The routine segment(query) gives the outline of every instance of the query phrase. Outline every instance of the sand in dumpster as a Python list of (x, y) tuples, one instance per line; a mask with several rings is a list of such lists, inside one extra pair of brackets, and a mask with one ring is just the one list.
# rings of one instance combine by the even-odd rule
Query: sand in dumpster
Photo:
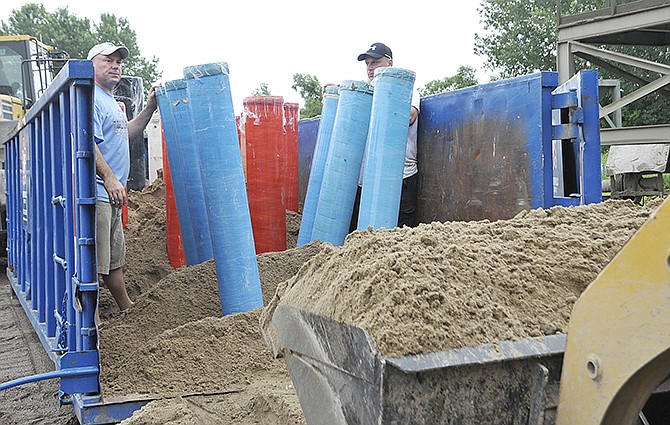
[[(259, 318), (270, 315), (275, 304), (283, 302), (369, 330), (381, 354), (401, 355), (565, 332), (572, 303), (631, 236), (647, 219), (658, 203), (641, 207), (629, 201), (609, 201), (591, 206), (524, 211), (511, 220), (496, 221), (433, 223), (416, 228), (357, 232), (349, 237), (342, 248), (318, 243), (257, 256), (264, 299), (269, 306), (261, 310), (221, 317), (213, 261), (169, 272), (158, 279), (166, 259), (165, 239), (151, 243), (142, 231), (162, 227), (141, 224), (156, 218), (137, 215), (140, 204), (145, 211), (154, 211), (145, 205), (162, 199), (156, 194), (138, 193), (130, 198), (136, 205), (135, 226), (128, 225), (129, 260), (138, 264), (128, 268), (127, 281), (137, 283), (136, 307), (124, 316), (109, 313), (100, 337), (102, 393), (107, 397), (137, 393), (159, 396), (123, 424), (252, 423), (301, 424), (305, 421), (282, 358), (275, 359), (261, 338)], [(134, 271), (159, 270), (150, 283), (146, 276), (136, 276)], [(140, 250), (132, 247), (133, 241), (143, 241)], [(287, 214), (287, 221), (300, 218)]]
[[(129, 192), (128, 221), (125, 231), (125, 236), (127, 244), (127, 262), (124, 268), (126, 284), (129, 294), (133, 300), (150, 289), (158, 281), (173, 271), (168, 259), (166, 247), (166, 224), (165, 189), (163, 181), (159, 179), (140, 192), (133, 191)], [(118, 309), (108, 290), (102, 287), (99, 293), (99, 307), (100, 315), (103, 320), (109, 319), (118, 313)], [(101, 287), (104, 282), (100, 279)]]
[(610, 200), (599, 204), (523, 211), (510, 220), (421, 224), (418, 228), (357, 232), (349, 236), (342, 247), (327, 246), (294, 277), (285, 283), (264, 313), (267, 318), (277, 303), (284, 303), (338, 321), (366, 329), (381, 355), (398, 356), (439, 351), (566, 332), (572, 306), (583, 291), (645, 221), (661, 202), (652, 202), (643, 207), (630, 201)]
[[(123, 422), (132, 424), (249, 423), (304, 424), (301, 409), (283, 360), (274, 358), (264, 344), (259, 327), (260, 309), (221, 317), (221, 311), (214, 260), (176, 270), (169, 269), (165, 240), (164, 186), (159, 182), (142, 191), (130, 193), (129, 223), (126, 230), (128, 249), (127, 282), (136, 306), (121, 316), (104, 288), (100, 297), (108, 300), (100, 305), (104, 324), (100, 332), (101, 384), (104, 397), (147, 395), (158, 398)], [(301, 266), (321, 249), (321, 244), (316, 242), (301, 247), (257, 256), (264, 300), (270, 299), (279, 283), (293, 276)], [(299, 225), (299, 214), (287, 213), (287, 240), (295, 240)]]

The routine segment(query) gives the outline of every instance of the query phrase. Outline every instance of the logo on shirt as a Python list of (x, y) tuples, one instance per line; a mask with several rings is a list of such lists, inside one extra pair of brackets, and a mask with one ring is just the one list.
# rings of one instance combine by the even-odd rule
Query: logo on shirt
[(124, 113), (119, 110), (119, 114), (114, 118), (112, 122), (113, 130), (115, 134), (122, 134), (127, 133), (128, 130), (127, 125), (127, 119)]

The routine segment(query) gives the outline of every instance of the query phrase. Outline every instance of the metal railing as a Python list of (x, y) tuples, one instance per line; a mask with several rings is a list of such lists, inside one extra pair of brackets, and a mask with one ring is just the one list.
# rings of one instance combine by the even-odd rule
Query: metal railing
[(20, 126), (11, 133), (5, 143), (7, 194), (8, 276), (12, 287), (34, 328), (46, 352), (56, 365), (55, 372), (20, 379), (0, 386), (4, 388), (41, 379), (60, 378), (61, 402), (67, 402), (72, 394), (99, 394), (99, 361), (95, 317), (98, 289), (95, 249), (95, 169), (93, 145), (93, 69), (91, 61), (69, 61), (29, 112)]

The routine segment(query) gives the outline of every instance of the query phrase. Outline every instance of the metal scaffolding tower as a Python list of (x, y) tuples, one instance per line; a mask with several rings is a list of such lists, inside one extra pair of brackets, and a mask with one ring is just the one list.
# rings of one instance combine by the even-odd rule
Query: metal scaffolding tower
[[(668, 155), (670, 151), (670, 124), (653, 125), (634, 127), (621, 127), (620, 109), (654, 92), (670, 100), (670, 65), (655, 62), (609, 50), (608, 46), (619, 45), (643, 46), (664, 48), (670, 45), (670, 0), (641, 0), (625, 2), (621, 0), (604, 0), (604, 8), (569, 16), (563, 16), (561, 10), (561, 0), (557, 0), (558, 24), (557, 66), (560, 84), (575, 74), (575, 58), (579, 57), (598, 67), (636, 84), (639, 88), (620, 97), (618, 92), (612, 96), (612, 102), (600, 107), (600, 115), (612, 128), (601, 129), (601, 145), (611, 146), (606, 171), (611, 177), (612, 195), (637, 197), (652, 194), (663, 194), (662, 173), (668, 172)], [(659, 75), (656, 79), (650, 81), (629, 72), (630, 66)], [(615, 80), (606, 80), (600, 87), (616, 88)]]

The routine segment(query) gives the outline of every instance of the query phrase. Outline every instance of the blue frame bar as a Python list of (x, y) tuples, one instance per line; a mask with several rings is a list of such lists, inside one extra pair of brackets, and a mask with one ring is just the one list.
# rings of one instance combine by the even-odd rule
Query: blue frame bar
[[(575, 170), (568, 170), (568, 175), (572, 174), (577, 184), (576, 191), (572, 196), (557, 196), (551, 191), (547, 191), (546, 204), (551, 205), (571, 206), (602, 202), (600, 123), (599, 111), (598, 74), (597, 70), (582, 70), (570, 79), (552, 91), (552, 110), (567, 110), (567, 123), (554, 123), (552, 130), (553, 140), (562, 140), (570, 152), (562, 154), (571, 156), (575, 166)], [(552, 183), (548, 180), (554, 175), (548, 172), (549, 176), (545, 176), (545, 186)]]

